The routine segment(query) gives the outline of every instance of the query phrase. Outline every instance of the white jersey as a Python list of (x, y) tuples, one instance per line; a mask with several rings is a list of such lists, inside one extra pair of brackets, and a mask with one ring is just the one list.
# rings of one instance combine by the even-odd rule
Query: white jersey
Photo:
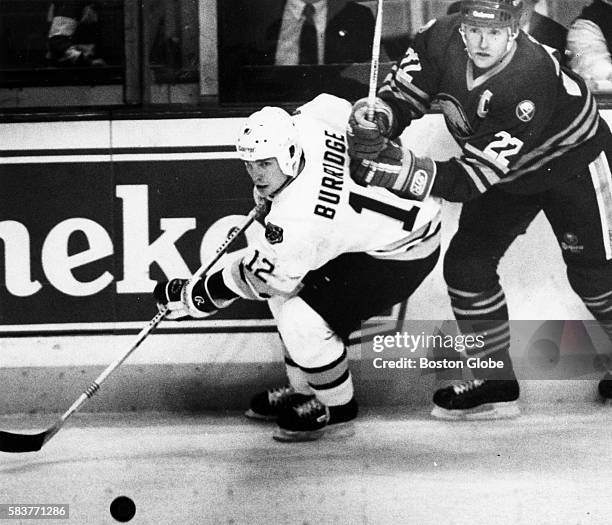
[(350, 177), (346, 130), (351, 107), (348, 101), (324, 93), (301, 107), (293, 118), (297, 127), (305, 159), (305, 168), (271, 201), (271, 208), (265, 219), (265, 227), (237, 262), (224, 270), (223, 276), (227, 286), (244, 298), (261, 299), (276, 295), (290, 295), (298, 291), (301, 280), (309, 271), (314, 270), (342, 254), (352, 252), (364, 252), (374, 257), (401, 260), (421, 259), (434, 252), (440, 245), (440, 200), (432, 197), (420, 202), (398, 197), (386, 189), (359, 186)]

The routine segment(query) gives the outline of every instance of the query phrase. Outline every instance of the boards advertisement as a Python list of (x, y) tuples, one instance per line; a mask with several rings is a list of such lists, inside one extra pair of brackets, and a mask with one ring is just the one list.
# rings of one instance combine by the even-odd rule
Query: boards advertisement
[[(100, 334), (134, 330), (133, 322), (148, 321), (157, 311), (151, 292), (158, 280), (190, 276), (217, 246), (205, 246), (203, 239), (211, 225), (227, 215), (246, 215), (253, 206), (252, 184), (240, 161), (234, 157), (230, 131), (226, 128), (227, 145), (196, 144), (184, 146), (164, 144), (157, 133), (152, 141), (140, 140), (138, 147), (99, 143), (87, 148), (69, 149), (70, 132), (63, 133), (56, 122), (57, 142), (44, 149), (21, 148), (3, 152), (0, 174), (3, 190), (0, 195), (0, 331), (28, 334), (62, 331), (66, 334), (83, 332)], [(198, 330), (229, 328), (237, 325), (218, 321), (262, 320), (271, 318), (265, 303), (239, 301), (231, 308), (218, 313), (214, 322), (198, 321)], [(163, 134), (185, 136), (180, 121), (165, 121)], [(120, 122), (139, 136), (146, 135), (137, 122)], [(231, 245), (230, 252), (247, 245), (244, 237)], [(89, 125), (111, 130), (113, 123), (99, 122)], [(52, 131), (40, 123), (40, 134)], [(39, 136), (41, 143), (48, 144), (51, 138)], [(203, 121), (199, 126), (206, 129), (210, 126)], [(105, 131), (92, 133), (103, 136)], [(64, 123), (67, 129), (74, 123)]]

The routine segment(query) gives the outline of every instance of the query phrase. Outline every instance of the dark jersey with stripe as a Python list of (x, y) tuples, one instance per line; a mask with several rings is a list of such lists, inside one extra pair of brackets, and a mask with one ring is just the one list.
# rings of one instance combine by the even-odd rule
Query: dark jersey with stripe
[(399, 135), (412, 119), (421, 117), (436, 100), (442, 109), (448, 129), (462, 149), (461, 157), (436, 163), (438, 173), (434, 189), (435, 194), (453, 202), (470, 200), (495, 185), (508, 192), (533, 193), (559, 183), (561, 179), (570, 176), (595, 157), (609, 136), (607, 125), (599, 116), (595, 100), (581, 78), (560, 66), (558, 56), (553, 49), (542, 45), (521, 31), (514, 47), (497, 66), (485, 71), (477, 71), (467, 54), (459, 29), (461, 17), (453, 15), (432, 22), (417, 34), (412, 45), (401, 60), (395, 64), (379, 90), (379, 96), (393, 107), (395, 135)]

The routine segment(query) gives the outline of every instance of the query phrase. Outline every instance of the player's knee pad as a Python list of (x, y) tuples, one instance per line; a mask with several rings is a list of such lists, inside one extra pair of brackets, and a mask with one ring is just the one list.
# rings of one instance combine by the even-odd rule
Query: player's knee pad
[(344, 347), (341, 339), (329, 326), (321, 316), (299, 297), (294, 297), (283, 301), (281, 304), (275, 304), (273, 310), (279, 331), (291, 358), (300, 368), (307, 369), (316, 368), (328, 365), (343, 355)]
[(460, 290), (478, 291), (492, 289), (500, 282), (497, 270), (499, 258), (488, 253), (474, 251), (474, 243), (458, 240), (455, 236), (451, 242), (445, 254), (443, 264), (443, 273), (446, 284), (450, 287)]

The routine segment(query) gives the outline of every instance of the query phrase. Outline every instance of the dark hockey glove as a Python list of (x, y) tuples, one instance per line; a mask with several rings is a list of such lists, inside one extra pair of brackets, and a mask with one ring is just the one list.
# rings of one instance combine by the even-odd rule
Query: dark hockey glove
[(393, 114), (391, 109), (387, 103), (376, 97), (373, 120), (368, 120), (368, 104), (366, 98), (362, 98), (355, 103), (351, 111), (347, 131), (347, 138), (349, 151), (349, 155), (353, 158), (360, 159), (374, 159), (385, 148), (392, 128)]
[(160, 282), (156, 285), (153, 293), (159, 307), (167, 306), (169, 311), (166, 317), (168, 319), (179, 319), (187, 317), (198, 318), (204, 318), (215, 313), (223, 305), (217, 305), (207, 291), (206, 283), (207, 277), (192, 282), (187, 279), (175, 279)]
[(429, 196), (436, 174), (436, 165), (432, 159), (425, 157), (418, 157), (409, 150), (405, 150), (398, 144), (390, 141), (387, 147), (378, 156), (375, 160), (367, 160), (355, 161), (351, 163), (351, 177), (358, 184), (364, 186), (370, 185), (386, 188), (404, 198), (421, 201), (425, 200)]

